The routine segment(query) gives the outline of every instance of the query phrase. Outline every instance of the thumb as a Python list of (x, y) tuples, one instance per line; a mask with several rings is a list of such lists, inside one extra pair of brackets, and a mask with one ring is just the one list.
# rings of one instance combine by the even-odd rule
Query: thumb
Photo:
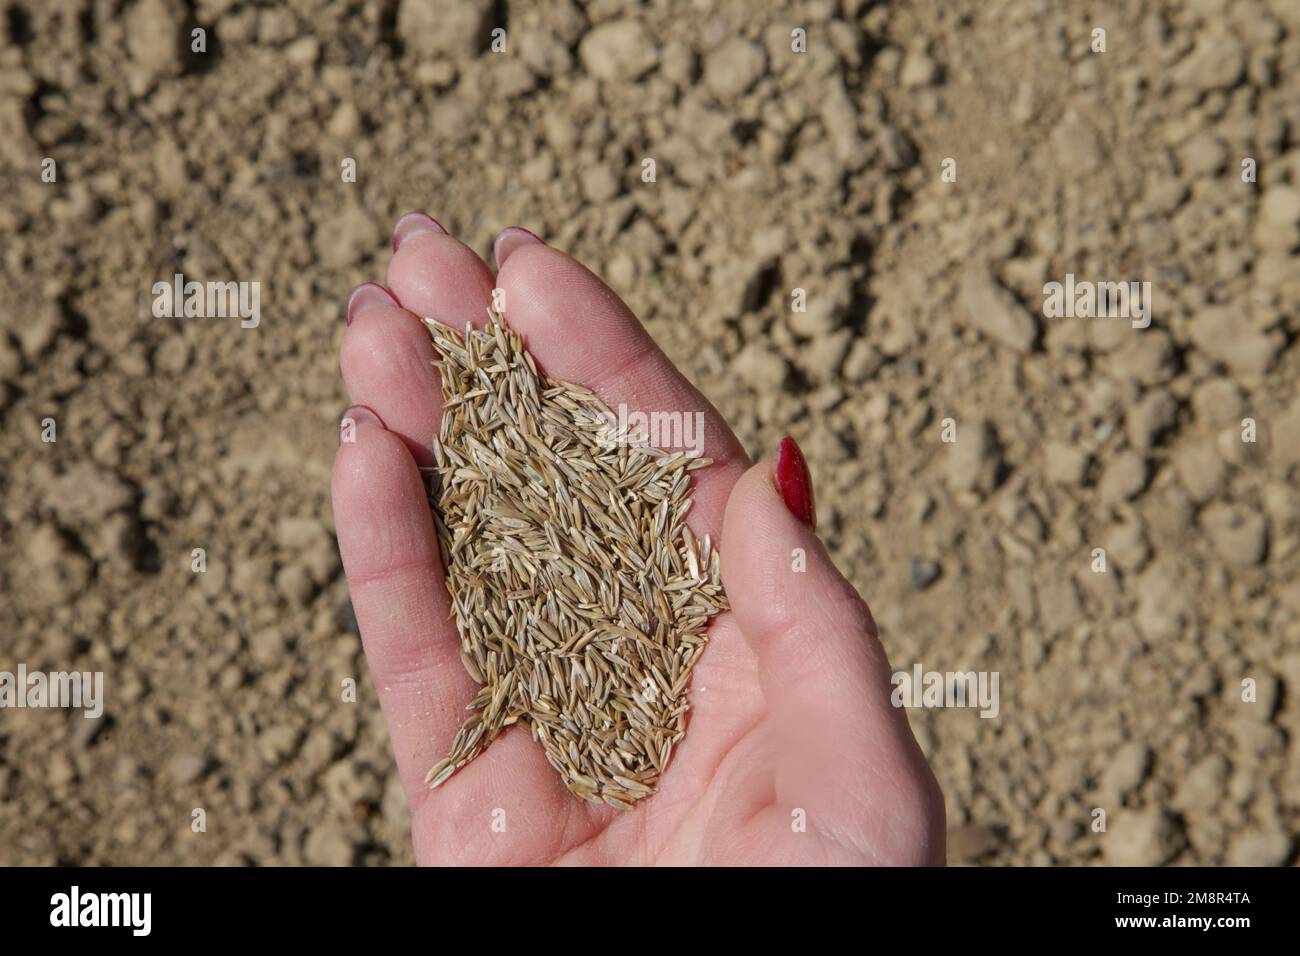
[(823, 709), (826, 695), (836, 690), (852, 694), (881, 718), (889, 707), (890, 672), (869, 607), (835, 566), (814, 530), (815, 516), (810, 478), (803, 456), (793, 438), (784, 438), (776, 460), (767, 459), (753, 466), (736, 483), (726, 505), (721, 553), (723, 583), (738, 624), (758, 656), (765, 691), (773, 702), (805, 712)]
[(835, 566), (813, 528), (811, 481), (801, 451), (792, 439), (783, 439), (776, 459), (758, 462), (739, 479), (727, 501), (720, 554), (722, 578), (735, 619), (757, 656), (760, 680), (774, 728), (782, 744), (788, 786), (802, 790), (817, 784), (819, 792), (843, 794), (848, 801), (861, 803), (864, 780), (875, 785), (878, 796), (891, 795), (922, 810), (919, 831), (942, 819), (942, 800), (930, 769), (912, 735), (904, 711), (891, 705), (891, 671), (868, 606)]

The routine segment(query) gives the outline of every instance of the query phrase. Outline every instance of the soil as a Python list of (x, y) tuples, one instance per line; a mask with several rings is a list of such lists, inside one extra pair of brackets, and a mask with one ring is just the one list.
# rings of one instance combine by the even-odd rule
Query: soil
[[(1294, 864), (1300, 820), (1300, 262), (1300, 6), (1291, 0), (1117, 1), (1103, 6), (1012, 0), (621, 3), (163, 0), (15, 0), (0, 18), (0, 303), (0, 669), (104, 671), (106, 706), (99, 720), (47, 709), (0, 713), (0, 863), (409, 864), (406, 807), (352, 619), (334, 539), (328, 477), (345, 396), (336, 365), (348, 291), (383, 276), (392, 222), (419, 208), (486, 255), (498, 229), (520, 224), (600, 270), (759, 456), (793, 433), (810, 459), (824, 539), (873, 608), (895, 668), (999, 673), (1000, 714), (918, 707), (909, 716), (947, 794), (952, 861), (991, 864)], [(261, 319), (153, 317), (153, 284), (186, 280), (260, 282)], [(1152, 322), (1044, 315), (1044, 283), (1150, 281)]]

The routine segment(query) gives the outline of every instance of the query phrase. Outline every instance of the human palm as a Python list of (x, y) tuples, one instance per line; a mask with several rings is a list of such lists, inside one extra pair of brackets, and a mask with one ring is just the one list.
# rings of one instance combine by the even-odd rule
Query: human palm
[[(398, 222), (387, 288), (365, 284), (350, 299), (340, 364), (353, 405), (346, 414), (333, 476), (335, 521), (356, 615), (412, 813), (412, 835), (418, 861), (433, 864), (924, 864), (944, 861), (943, 798), (900, 710), (890, 706), (890, 670), (866, 605), (836, 569), (814, 533), (810, 486), (797, 447), (784, 442), (779, 462), (753, 465), (718, 413), (666, 358), (623, 302), (585, 267), (520, 229), (503, 232), (494, 247), (499, 274), (427, 216), (412, 213)], [(587, 803), (569, 794), (524, 726), (508, 728), (485, 752), (433, 792), (424, 785), (425, 772), (444, 755), (477, 688), (462, 666), (419, 465), (431, 464), (429, 440), (437, 431), (441, 402), (424, 315), (457, 326), (484, 322), (494, 287), (504, 291), (507, 316), (547, 375), (591, 387), (610, 407), (704, 413), (703, 449), (715, 464), (696, 472), (690, 527), (720, 544), (722, 577), (732, 609), (714, 620), (690, 686), (688, 731), (659, 782), (659, 792), (626, 811)]]

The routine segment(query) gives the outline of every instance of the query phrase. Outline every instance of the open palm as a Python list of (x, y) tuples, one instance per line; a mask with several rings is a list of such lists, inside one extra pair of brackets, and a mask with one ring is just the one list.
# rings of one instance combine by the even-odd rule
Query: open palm
[[(430, 864), (701, 864), (942, 863), (943, 800), (902, 713), (890, 705), (890, 671), (866, 605), (837, 571), (810, 526), (791, 513), (771, 479), (771, 462), (753, 466), (717, 411), (673, 366), (618, 297), (585, 267), (521, 230), (508, 230), (496, 240), (497, 278), (472, 250), (420, 213), (398, 222), (387, 288), (367, 284), (352, 295), (340, 361), (351, 400), (332, 477), (335, 521), (356, 615), (410, 805), (416, 859)], [(691, 529), (720, 543), (723, 581), (733, 610), (717, 617), (691, 683), (689, 727), (655, 793), (628, 812), (586, 803), (567, 792), (524, 726), (515, 726), (435, 792), (423, 785), (426, 770), (444, 756), (477, 688), (462, 666), (419, 465), (432, 463), (428, 446), (440, 416), (440, 395), (423, 315), (457, 326), (484, 323), (494, 287), (504, 292), (506, 315), (548, 376), (590, 386), (610, 407), (705, 414), (704, 453), (716, 462), (696, 474)]]

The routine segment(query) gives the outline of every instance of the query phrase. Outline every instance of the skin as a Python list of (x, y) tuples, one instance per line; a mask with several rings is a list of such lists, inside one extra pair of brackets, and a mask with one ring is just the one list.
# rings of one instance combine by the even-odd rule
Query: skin
[[(597, 277), (573, 259), (529, 236), (511, 231), (497, 241), (497, 277), (472, 249), (451, 236), (428, 231), (405, 236), (388, 269), (387, 285), (402, 307), (368, 298), (344, 333), (340, 362), (351, 400), (378, 415), (355, 414), (355, 440), (340, 444), (333, 471), (333, 502), (338, 538), (363, 641), (412, 813), (412, 835), (417, 860), (424, 864), (702, 864), (707, 865), (942, 864), (945, 834), (943, 796), (910, 731), (904, 712), (890, 705), (890, 669), (868, 606), (835, 567), (816, 534), (789, 511), (773, 482), (771, 460), (753, 464), (718, 413), (661, 352), (626, 305)], [(460, 663), (436, 540), (417, 465), (431, 462), (426, 442), (437, 431), (440, 403), (430, 341), (418, 317), (428, 314), (452, 325), (481, 324), (495, 286), (505, 290), (507, 315), (547, 375), (588, 385), (614, 409), (704, 411), (706, 453), (716, 464), (696, 472), (691, 529), (720, 543), (722, 576), (733, 610), (716, 618), (693, 678), (688, 731), (661, 780), (659, 792), (627, 811), (589, 804), (566, 792), (525, 726), (513, 726), (467, 767), (432, 793), (422, 784), (427, 769), (444, 756), (477, 688)], [(792, 572), (792, 552), (806, 553), (806, 572)]]

